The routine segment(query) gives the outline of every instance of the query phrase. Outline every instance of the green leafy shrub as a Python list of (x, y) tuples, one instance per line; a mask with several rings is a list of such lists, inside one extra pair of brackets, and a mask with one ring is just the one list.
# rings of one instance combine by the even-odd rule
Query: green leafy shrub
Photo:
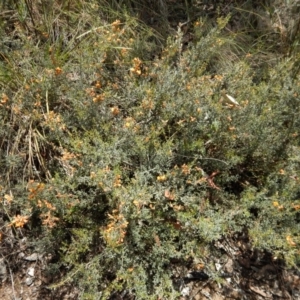
[[(299, 127), (299, 76), (296, 71), (297, 57), (281, 58), (265, 67), (263, 77), (256, 64), (257, 48), (243, 45), (224, 29), (230, 18), (219, 18), (215, 27), (208, 29), (205, 19), (200, 19), (193, 24), (194, 39), (185, 50), (182, 46), (183, 33), (179, 29), (176, 37), (170, 37), (160, 56), (150, 61), (150, 53), (157, 51), (157, 35), (135, 19), (124, 14), (122, 20), (112, 20), (107, 10), (106, 21), (92, 19), (99, 7), (95, 1), (84, 7), (92, 15), (87, 19), (78, 13), (82, 7), (68, 7), (62, 19), (70, 25), (70, 33), (57, 25), (63, 40), (57, 39), (53, 31), (54, 18), (43, 24), (46, 38), (40, 46), (36, 46), (37, 37), (27, 38), (22, 27), (15, 28), (19, 35), (19, 48), (8, 53), (1, 65), (1, 151), (2, 206), (8, 215), (7, 226), (35, 228), (40, 240), (36, 245), (43, 252), (48, 251), (57, 257), (56, 268), (70, 270), (63, 279), (50, 285), (53, 289), (70, 281), (79, 286), (81, 299), (107, 299), (112, 293), (126, 289), (135, 294), (138, 299), (178, 298), (171, 279), (174, 274), (174, 260), (184, 264), (189, 260), (207, 258), (211, 253), (214, 241), (237, 232), (247, 232), (254, 246), (283, 257), (291, 265), (297, 265), (299, 258), (299, 136), (297, 131)], [(84, 22), (79, 29), (71, 24)], [(208, 272), (215, 273), (208, 265)]]

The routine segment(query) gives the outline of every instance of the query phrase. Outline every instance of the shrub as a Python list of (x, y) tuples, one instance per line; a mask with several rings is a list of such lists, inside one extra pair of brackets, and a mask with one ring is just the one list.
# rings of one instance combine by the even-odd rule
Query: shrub
[[(299, 103), (299, 89), (296, 56), (279, 59), (265, 68), (262, 75), (256, 64), (257, 48), (243, 45), (224, 29), (231, 18), (219, 18), (215, 27), (208, 29), (204, 18), (193, 23), (194, 39), (186, 49), (182, 48), (183, 33), (178, 29), (177, 37), (170, 37), (160, 56), (150, 61), (148, 52), (157, 52), (157, 36), (149, 29), (125, 13), (122, 20), (107, 21), (91, 19), (99, 8), (96, 2), (84, 3), (86, 11), (93, 13), (88, 19), (78, 13), (82, 7), (69, 7), (65, 19), (71, 29), (60, 41), (49, 28), (40, 29), (52, 34), (39, 47), (35, 47), (36, 37), (27, 38), (23, 27), (16, 27), (20, 48), (10, 51), (1, 66), (1, 83), (3, 91), (0, 110), (1, 118), (1, 174), (3, 181), (1, 204), (9, 218), (6, 223), (16, 227), (35, 228), (40, 240), (35, 244), (42, 252), (51, 251), (58, 261), (56, 266), (70, 270), (62, 280), (51, 285), (53, 289), (71, 280), (79, 286), (82, 299), (106, 299), (114, 292), (126, 289), (135, 294), (138, 299), (178, 298), (171, 279), (175, 272), (174, 261), (184, 264), (193, 259), (206, 259), (212, 251), (213, 242), (237, 232), (247, 232), (254, 246), (271, 251), (274, 255), (281, 256), (291, 265), (296, 265), (299, 258), (298, 244), (299, 208), (299, 114), (295, 109)], [(74, 25), (75, 21), (84, 23), (78, 30)], [(216, 272), (207, 265), (209, 273)], [(60, 33), (64, 32), (63, 26), (58, 28)], [(53, 21), (42, 25), (54, 25)]]

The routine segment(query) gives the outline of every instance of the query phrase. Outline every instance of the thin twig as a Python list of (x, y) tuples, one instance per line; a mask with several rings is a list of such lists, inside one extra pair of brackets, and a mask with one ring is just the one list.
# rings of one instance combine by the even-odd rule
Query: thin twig
[(197, 156), (189, 156), (185, 155), (175, 154), (177, 156), (185, 157), (189, 158), (193, 158), (203, 160), (211, 160), (221, 162), (227, 165), (228, 165), (230, 164), (222, 160), (214, 158), (209, 158)]
[[(106, 24), (108, 25), (104, 25), (99, 27), (93, 28), (87, 31), (76, 37), (76, 39), (79, 39), (91, 33), (96, 32), (97, 32), (97, 30), (107, 27), (111, 26), (111, 24)], [(120, 24), (122, 24), (121, 22)]]
[(14, 300), (17, 300), (14, 287), (14, 282), (13, 275), (9, 266), (8, 264), (8, 267), (10, 274), (12, 287), (13, 295)]

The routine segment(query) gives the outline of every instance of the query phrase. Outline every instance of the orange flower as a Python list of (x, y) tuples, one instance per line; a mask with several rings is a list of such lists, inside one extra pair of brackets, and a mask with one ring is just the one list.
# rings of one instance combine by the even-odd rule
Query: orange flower
[(296, 210), (300, 210), (300, 205), (298, 204), (292, 204), (293, 208)]
[(111, 113), (115, 116), (117, 116), (120, 112), (119, 108), (117, 107), (119, 106), (115, 106), (111, 108)]
[(62, 70), (60, 67), (56, 67), (55, 70), (55, 75), (57, 76), (61, 74), (62, 74), (63, 71)]
[(120, 20), (116, 20), (111, 24), (112, 26), (113, 31), (119, 31), (120, 30), (119, 27), (121, 23), (121, 21)]
[(105, 100), (105, 95), (104, 94), (101, 94), (97, 95), (97, 96), (93, 98), (93, 102), (96, 103), (101, 102)]
[(6, 194), (5, 193), (4, 198), (8, 203), (11, 203), (13, 199), (13, 195), (12, 194), (10, 195)]
[(136, 122), (135, 122), (134, 118), (130, 117), (128, 117), (124, 120), (125, 122), (124, 127), (126, 128), (130, 128), (134, 126)]
[(43, 219), (43, 225), (50, 227), (48, 228), (53, 228), (56, 224), (57, 221), (59, 221), (59, 218), (53, 216), (49, 210), (47, 213), (43, 214), (41, 214), (41, 216)]
[(116, 187), (121, 187), (122, 186), (122, 182), (121, 175), (117, 175), (115, 178), (113, 186)]
[(166, 175), (159, 175), (161, 176), (157, 176), (157, 181), (159, 182), (163, 182), (167, 180), (167, 179)]
[(10, 226), (14, 226), (18, 228), (21, 227), (23, 227), (28, 221), (29, 217), (27, 216), (25, 216), (17, 215), (11, 223)]
[(133, 61), (133, 65), (134, 65), (131, 69), (130, 67), (130, 72), (137, 75), (141, 75), (142, 72), (141, 67), (142, 69), (142, 61), (138, 58), (134, 58)]
[(170, 190), (165, 190), (164, 195), (167, 199), (172, 200), (176, 199), (175, 198), (175, 197), (174, 193), (170, 192)]
[(289, 234), (286, 238), (287, 242), (290, 246), (295, 247), (296, 245), (296, 243), (295, 243), (290, 235)]
[(44, 203), (46, 207), (50, 210), (56, 210), (56, 207), (54, 206), (46, 200), (44, 200)]
[(101, 88), (101, 84), (100, 81), (96, 81), (95, 86), (98, 90), (99, 89)]
[(182, 173), (185, 175), (191, 174), (190, 173), (190, 167), (188, 165), (184, 164), (181, 166)]
[(1, 102), (0, 100), (1, 104), (6, 104), (7, 103), (9, 99), (7, 95), (3, 93), (1, 98)]
[(196, 270), (203, 270), (205, 268), (205, 264), (200, 262), (200, 263), (195, 264), (194, 267)]
[(154, 238), (156, 245), (160, 247), (161, 246), (161, 242), (158, 235), (157, 236), (155, 233)]

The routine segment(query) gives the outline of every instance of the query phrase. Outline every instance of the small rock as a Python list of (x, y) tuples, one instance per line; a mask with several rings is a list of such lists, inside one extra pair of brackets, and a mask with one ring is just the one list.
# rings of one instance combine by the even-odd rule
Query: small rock
[(181, 295), (184, 296), (189, 296), (190, 292), (190, 288), (188, 287), (186, 287), (181, 290)]
[(25, 244), (27, 241), (27, 237), (23, 237), (20, 241), (21, 243)]
[(28, 269), (27, 274), (32, 277), (34, 277), (35, 269), (32, 267)]
[(219, 271), (222, 267), (223, 266), (219, 263), (215, 263), (216, 270)]
[(25, 260), (30, 261), (35, 261), (39, 259), (39, 255), (36, 253), (34, 253), (26, 257), (24, 257)]
[(242, 294), (241, 291), (237, 290), (238, 289), (233, 289), (229, 294), (232, 299), (240, 299), (242, 298)]
[(26, 285), (29, 286), (33, 283), (34, 279), (33, 277), (27, 277), (25, 280)]
[(3, 283), (7, 278), (7, 270), (4, 259), (2, 257), (0, 260), (0, 279)]
[(232, 278), (226, 278), (227, 283), (229, 283), (230, 284), (232, 280), (230, 279)]
[(228, 273), (232, 273), (234, 269), (234, 265), (233, 260), (229, 258), (224, 267), (225, 271)]

